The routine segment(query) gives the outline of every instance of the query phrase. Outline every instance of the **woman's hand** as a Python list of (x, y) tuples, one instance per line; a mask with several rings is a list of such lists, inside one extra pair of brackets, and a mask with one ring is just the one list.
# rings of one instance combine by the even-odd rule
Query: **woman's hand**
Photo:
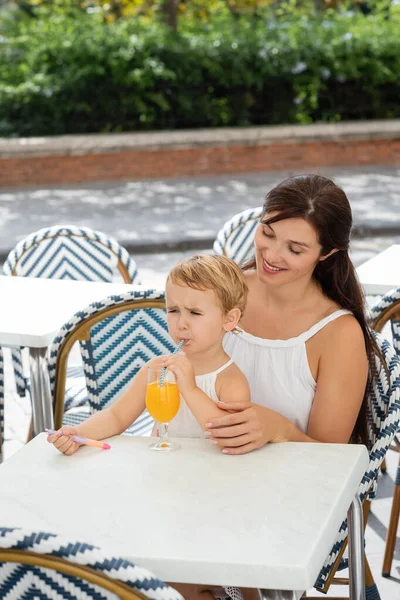
[(212, 442), (223, 448), (222, 452), (228, 454), (244, 454), (261, 447), (270, 442), (276, 442), (287, 441), (287, 432), (290, 422), (280, 414), (267, 408), (247, 402), (224, 403), (218, 402), (218, 408), (231, 412), (225, 416), (214, 418), (206, 424), (206, 434)]
[(195, 378), (194, 370), (192, 365), (186, 357), (181, 355), (173, 355), (162, 359), (162, 366), (168, 368), (175, 376), (180, 392), (184, 397), (192, 392), (197, 388)]
[(48, 436), (47, 441), (52, 444), (61, 452), (67, 455), (71, 455), (77, 451), (81, 445), (80, 443), (74, 441), (73, 438), (74, 435), (79, 435), (78, 431), (74, 428), (69, 426), (64, 426), (58, 431), (54, 434)]

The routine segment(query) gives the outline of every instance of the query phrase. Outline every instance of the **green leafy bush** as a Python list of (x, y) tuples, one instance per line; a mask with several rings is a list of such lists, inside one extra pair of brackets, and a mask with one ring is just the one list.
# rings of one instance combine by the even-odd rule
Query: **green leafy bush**
[(20, 20), (4, 20), (0, 28), (0, 135), (46, 135), (70, 133), (101, 132), (311, 122), (400, 117), (400, 15), (344, 13), (311, 18), (306, 15), (284, 15), (271, 24), (262, 19), (219, 22), (173, 34), (156, 22), (143, 28), (137, 20), (122, 20), (107, 24), (98, 14), (46, 14)]

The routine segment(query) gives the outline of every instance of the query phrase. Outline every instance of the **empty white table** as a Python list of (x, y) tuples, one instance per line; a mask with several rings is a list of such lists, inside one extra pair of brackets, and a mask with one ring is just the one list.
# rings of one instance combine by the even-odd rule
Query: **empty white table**
[(149, 450), (149, 438), (123, 436), (110, 438), (111, 450), (105, 451), (84, 446), (73, 457), (65, 457), (47, 443), (45, 434), (40, 434), (0, 466), (0, 522), (2, 526), (20, 527), (66, 535), (71, 540), (85, 541), (99, 546), (116, 556), (124, 557), (146, 567), (164, 581), (287, 590), (284, 598), (293, 598), (292, 590), (305, 590), (312, 587), (335, 539), (337, 532), (351, 504), (349, 547), (350, 551), (351, 599), (364, 599), (362, 515), (359, 502), (353, 498), (368, 464), (368, 454), (365, 447), (357, 445), (298, 443), (272, 444), (244, 456), (228, 456), (204, 439), (181, 439), (181, 450), (163, 455)]
[(46, 350), (63, 324), (77, 311), (84, 308), (92, 302), (114, 294), (124, 293), (132, 289), (140, 289), (141, 286), (119, 283), (95, 282), (0, 276), (0, 294), (1, 300), (0, 323), (0, 345), (14, 347), (28, 347), (30, 356), (31, 388), (33, 416), (33, 429), (35, 434), (53, 426), (52, 404), (46, 358)]
[(361, 265), (357, 269), (357, 273), (360, 281), (364, 288), (366, 295), (384, 295), (392, 289), (400, 286), (400, 245), (392, 245), (383, 251)]

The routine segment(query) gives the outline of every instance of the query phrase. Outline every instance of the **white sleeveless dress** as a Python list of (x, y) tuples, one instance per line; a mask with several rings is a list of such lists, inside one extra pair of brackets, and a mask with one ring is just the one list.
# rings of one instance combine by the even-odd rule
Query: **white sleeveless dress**
[[(181, 396), (180, 407), (178, 412), (174, 419), (170, 422), (168, 430), (171, 437), (182, 437), (203, 438), (203, 432), (202, 428), (199, 424)], [(210, 373), (197, 376), (195, 378), (197, 386), (211, 398), (215, 402), (219, 401), (215, 388), (216, 380), (219, 373), (220, 373), (232, 364), (233, 360), (231, 359), (218, 369)]]
[(267, 407), (280, 413), (294, 423), (302, 432), (306, 432), (310, 413), (316, 389), (316, 383), (311, 373), (306, 352), (306, 342), (329, 323), (343, 315), (353, 314), (349, 311), (341, 309), (324, 318), (299, 336), (284, 340), (272, 340), (256, 337), (239, 328), (237, 333), (229, 332), (225, 334), (223, 342), (224, 349), (247, 378), (250, 388), (252, 402)]
[[(306, 342), (325, 326), (342, 315), (353, 314), (349, 311), (340, 309), (320, 321), (305, 332), (296, 337), (285, 340), (272, 340), (256, 337), (239, 328), (237, 333), (230, 332), (225, 335), (223, 342), (224, 348), (247, 378), (250, 388), (252, 402), (256, 403), (276, 411), (288, 418), (302, 431), (306, 433), (311, 409), (316, 389), (316, 383), (311, 373), (306, 352)], [(231, 587), (224, 588), (232, 600), (245, 600), (239, 588)], [(299, 600), (304, 591), (295, 591), (296, 597)]]

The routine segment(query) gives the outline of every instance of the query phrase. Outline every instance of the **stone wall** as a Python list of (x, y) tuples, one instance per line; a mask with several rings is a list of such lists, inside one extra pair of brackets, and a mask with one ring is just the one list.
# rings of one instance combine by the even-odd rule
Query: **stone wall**
[(0, 187), (16, 187), (101, 181), (194, 176), (267, 171), (314, 169), (327, 166), (388, 165), (400, 164), (400, 120), (307, 125), (212, 129), (140, 133), (73, 135), (38, 138), (0, 138)]

